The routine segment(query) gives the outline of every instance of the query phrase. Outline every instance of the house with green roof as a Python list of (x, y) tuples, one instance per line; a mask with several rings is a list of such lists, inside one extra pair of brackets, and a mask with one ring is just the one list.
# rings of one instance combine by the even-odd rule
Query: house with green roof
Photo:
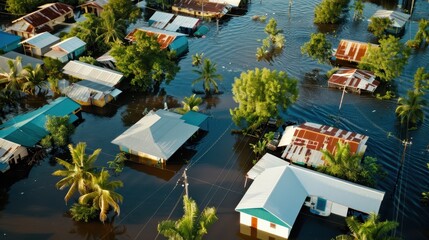
[(48, 116), (68, 116), (70, 117), (69, 121), (72, 123), (82, 116), (80, 114), (81, 109), (80, 105), (68, 97), (60, 97), (48, 104), (36, 110), (14, 117), (1, 125), (0, 126), (0, 138), (19, 144), (26, 147), (33, 147), (44, 137), (49, 134), (45, 128), (45, 124)]

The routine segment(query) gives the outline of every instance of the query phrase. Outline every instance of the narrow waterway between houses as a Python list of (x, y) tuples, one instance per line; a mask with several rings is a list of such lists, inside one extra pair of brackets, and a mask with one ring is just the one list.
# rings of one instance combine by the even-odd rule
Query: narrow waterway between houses
[[(217, 26), (215, 22), (206, 23), (211, 29), (205, 38), (189, 38), (189, 53), (179, 61), (181, 70), (170, 84), (163, 86), (162, 93), (156, 96), (149, 96), (137, 93), (125, 93), (102, 109), (90, 108), (83, 113), (84, 121), (77, 127), (72, 139), (73, 144), (83, 141), (87, 143), (89, 151), (102, 147), (102, 153), (97, 161), (99, 166), (107, 166), (106, 162), (112, 160), (119, 150), (111, 141), (142, 117), (145, 109), (163, 108), (165, 100), (170, 108), (179, 106), (183, 98), (192, 94), (192, 81), (197, 77), (192, 71), (191, 56), (196, 53), (202, 53), (216, 63), (224, 79), (220, 86), (223, 94), (206, 99), (200, 109), (210, 115), (208, 133), (188, 151), (182, 154), (189, 163), (169, 162), (167, 169), (160, 169), (129, 163), (115, 179), (122, 180), (125, 186), (117, 191), (125, 197), (121, 206), (121, 214), (107, 223), (76, 223), (66, 213), (69, 207), (63, 204), (64, 191), (56, 190), (55, 183), (60, 179), (50, 174), (61, 167), (51, 158), (47, 158), (27, 171), (13, 173), (9, 183), (3, 177), (0, 192), (0, 239), (163, 239), (157, 232), (157, 223), (167, 218), (176, 219), (182, 215), (182, 197), (183, 189), (178, 181), (184, 168), (188, 166), (189, 193), (202, 209), (207, 206), (216, 206), (219, 220), (210, 228), (205, 239), (249, 239), (240, 233), (239, 214), (233, 210), (245, 192), (244, 175), (251, 168), (253, 157), (249, 144), (255, 139), (231, 134), (231, 130), (235, 128), (228, 110), (236, 106), (232, 99), (231, 86), (234, 80), (242, 72), (260, 66), (284, 71), (299, 80), (299, 100), (282, 115), (284, 119), (299, 122), (309, 121), (334, 126), (370, 136), (366, 155), (376, 157), (389, 175), (378, 182), (377, 188), (386, 192), (380, 212), (381, 217), (400, 222), (396, 235), (406, 239), (429, 239), (429, 206), (424, 206), (420, 201), (421, 192), (429, 190), (429, 171), (425, 165), (429, 160), (429, 121), (410, 133), (412, 144), (407, 148), (402, 176), (394, 195), (393, 190), (403, 148), (402, 141), (404, 137), (399, 129), (399, 123), (395, 117), (396, 99), (381, 101), (369, 95), (346, 94), (340, 112), (338, 107), (342, 91), (327, 88), (327, 82), (316, 74), (324, 75), (330, 67), (311, 60), (300, 53), (300, 46), (309, 39), (311, 32), (326, 32), (335, 47), (342, 38), (366, 42), (375, 40), (367, 30), (367, 19), (378, 9), (396, 7), (366, 2), (364, 12), (365, 20), (358, 22), (352, 21), (353, 11), (348, 12), (343, 23), (333, 26), (318, 26), (313, 24), (313, 10), (318, 1), (305, 0), (294, 1), (290, 12), (286, 0), (252, 1), (242, 15), (230, 16)], [(335, 218), (324, 219), (310, 214), (303, 210), (293, 228), (290, 239), (330, 239), (346, 230), (344, 220)], [(286, 38), (286, 46), (282, 55), (271, 64), (256, 61), (255, 53), (265, 35), (264, 30), (265, 24), (251, 19), (255, 15), (265, 15), (276, 19)], [(403, 95), (412, 85), (413, 76), (417, 68), (423, 66), (429, 69), (429, 47), (421, 50), (414, 51), (402, 75), (394, 81), (398, 95)], [(414, 35), (420, 17), (429, 18), (429, 3), (425, 0), (416, 0), (415, 13), (402, 38), (404, 42)], [(24, 105), (29, 109), (45, 104), (45, 99), (31, 99)], [(429, 108), (425, 107), (425, 115), (429, 119)]]

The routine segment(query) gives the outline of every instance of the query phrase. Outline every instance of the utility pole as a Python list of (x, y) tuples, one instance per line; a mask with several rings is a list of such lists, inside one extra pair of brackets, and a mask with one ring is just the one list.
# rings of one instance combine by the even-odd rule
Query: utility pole
[(343, 89), (341, 98), (339, 106), (339, 110), (341, 110), (343, 99), (346, 92), (346, 86), (345, 84)]
[(186, 171), (187, 171), (187, 169), (186, 167), (182, 175), (183, 179), (184, 182), (182, 186), (184, 186), (185, 190), (185, 194), (188, 198), (188, 185), (189, 185), (188, 183)]
[(402, 153), (400, 165), (398, 169), (396, 180), (393, 192), (393, 196), (395, 194), (397, 186), (398, 186), (399, 179), (401, 174), (405, 159), (406, 152), (407, 146), (412, 144), (412, 142), (407, 140), (403, 140), (402, 143), (404, 146), (403, 153)]

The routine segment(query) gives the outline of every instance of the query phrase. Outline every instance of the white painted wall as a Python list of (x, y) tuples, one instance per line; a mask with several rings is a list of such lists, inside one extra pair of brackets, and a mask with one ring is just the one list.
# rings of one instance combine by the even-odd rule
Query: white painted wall
[[(265, 220), (257, 218), (257, 229), (271, 234), (277, 236), (284, 238), (288, 238), (290, 233), (291, 229), (276, 224), (276, 227), (274, 228), (271, 227), (271, 223)], [(252, 222), (252, 216), (245, 213), (240, 213), (240, 223), (244, 225), (251, 226)]]
[(345, 217), (347, 217), (348, 207), (334, 202), (332, 202), (331, 213)]

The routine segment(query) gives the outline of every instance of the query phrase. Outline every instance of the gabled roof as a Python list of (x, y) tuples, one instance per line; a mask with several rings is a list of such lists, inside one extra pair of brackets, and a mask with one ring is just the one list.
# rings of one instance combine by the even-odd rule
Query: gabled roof
[(371, 92), (374, 92), (379, 84), (379, 82), (375, 80), (375, 76), (372, 72), (364, 70), (347, 68), (341, 68), (331, 76), (328, 81), (330, 83), (342, 87), (344, 86), (356, 89), (359, 89)]
[(80, 5), (80, 6), (91, 5), (99, 7), (99, 8), (103, 8), (108, 2), (108, 0), (90, 0), (92, 1), (88, 1)]
[(307, 196), (319, 196), (328, 200), (359, 211), (367, 213), (373, 212), (378, 213), (382, 201), (384, 197), (384, 192), (346, 181), (308, 169), (294, 165), (290, 165), (283, 160), (266, 153), (248, 173), (248, 176), (254, 179), (252, 184), (247, 191), (235, 209), (237, 211), (242, 212), (279, 224), (276, 220), (280, 221), (281, 225), (292, 228), (298, 214)]
[(4, 31), (0, 31), (0, 49), (6, 48), (7, 46), (15, 43), (20, 41), (21, 37), (16, 35), (5, 32)]
[(9, 52), (4, 54), (0, 56), (0, 74), (3, 72), (9, 72), (10, 70), (8, 63), (9, 59), (15, 63), (16, 61), (16, 57), (20, 57), (21, 59), (21, 64), (20, 66), (16, 66), (20, 72), (25, 66), (30, 65), (34, 68), (38, 65), (37, 64), (43, 65), (44, 63), (42, 60), (38, 59), (28, 56), (12, 51)]
[(149, 22), (150, 26), (156, 28), (163, 29), (171, 20), (174, 16), (174, 14), (158, 11), (157, 11), (150, 17)]
[(121, 91), (115, 88), (100, 84), (90, 81), (86, 80), (82, 80), (67, 87), (62, 90), (62, 93), (73, 99), (77, 101), (88, 102), (91, 97), (94, 99), (98, 100), (102, 98), (106, 95), (110, 94), (114, 91), (118, 92), (115, 96), (120, 95)]
[(177, 31), (180, 27), (192, 29), (196, 27), (199, 24), (200, 20), (201, 19), (196, 18), (178, 15), (177, 15), (172, 22), (165, 27), (165, 30), (172, 31)]
[(67, 97), (61, 97), (38, 109), (15, 117), (0, 125), (0, 138), (2, 138), (17, 143), (21, 145), (30, 147), (33, 146), (49, 133), (45, 129), (46, 116), (63, 116), (70, 115), (70, 122), (74, 122), (77, 118), (74, 114), (76, 110), (80, 109), (80, 105)]
[(31, 45), (37, 48), (43, 48), (45, 47), (53, 44), (60, 40), (60, 38), (47, 32), (43, 32), (43, 33), (38, 34), (21, 42), (22, 43), (30, 44)]
[(110, 49), (109, 51), (105, 53), (101, 56), (96, 59), (98, 62), (102, 62), (109, 61), (116, 62), (116, 61), (110, 54)]
[(408, 14), (396, 11), (388, 10), (377, 10), (373, 16), (371, 17), (378, 18), (389, 18), (392, 22), (393, 27), (402, 28), (409, 19), (410, 17), (410, 15)]
[(349, 40), (342, 39), (339, 44), (337, 49), (334, 55), (336, 59), (350, 61), (359, 63), (364, 55), (365, 55), (368, 49), (368, 46), (377, 46), (378, 48), (378, 45), (367, 43), (357, 41)]
[(219, 13), (221, 16), (229, 11), (229, 4), (213, 2), (204, 2), (203, 8), (201, 5), (199, 0), (179, 0), (174, 2), (173, 6), (180, 8), (185, 8), (189, 10), (201, 11), (202, 10), (205, 12)]
[(36, 28), (47, 23), (48, 22), (57, 18), (64, 15), (68, 14), (69, 12), (73, 11), (73, 7), (64, 3), (56, 2), (57, 3), (46, 4), (39, 7), (40, 9), (15, 20), (11, 23), (15, 23), (22, 20), (26, 21), (29, 24)]
[(73, 36), (75, 37), (68, 38), (62, 41), (51, 46), (51, 48), (59, 47), (61, 50), (67, 53), (71, 53), (76, 50), (86, 45), (86, 43), (77, 37)]
[(335, 150), (337, 142), (340, 140), (350, 145), (350, 149), (352, 153), (360, 152), (365, 153), (368, 136), (332, 127), (313, 123), (307, 122), (300, 125), (288, 126), (285, 130), (278, 146), (287, 146), (283, 152), (282, 157), (298, 163), (304, 163), (308, 165), (317, 166), (323, 165), (322, 154), (320, 150), (324, 149), (332, 152)]
[(106, 85), (112, 87), (116, 85), (120, 82), (124, 75), (119, 72), (104, 68), (100, 67), (74, 60), (75, 61), (69, 61), (63, 68), (63, 72), (68, 75), (81, 79), (88, 80), (101, 84)]
[(156, 37), (161, 49), (165, 49), (166, 48), (178, 37), (182, 36), (186, 36), (185, 34), (174, 32), (167, 31), (159, 29), (148, 27), (141, 27), (135, 29), (124, 38), (130, 41), (135, 41), (135, 37), (134, 36), (138, 31), (145, 32), (147, 35)]
[(181, 115), (176, 113), (170, 112), (163, 110), (159, 110), (155, 112), (150, 112), (127, 130), (112, 141), (113, 144), (125, 147), (131, 150), (148, 154), (152, 156), (167, 160), (169, 158), (200, 128), (186, 123), (184, 120), (180, 119)]
[(14, 153), (21, 145), (15, 143), (2, 138), (0, 138), (0, 162), (8, 162), (10, 158)]

